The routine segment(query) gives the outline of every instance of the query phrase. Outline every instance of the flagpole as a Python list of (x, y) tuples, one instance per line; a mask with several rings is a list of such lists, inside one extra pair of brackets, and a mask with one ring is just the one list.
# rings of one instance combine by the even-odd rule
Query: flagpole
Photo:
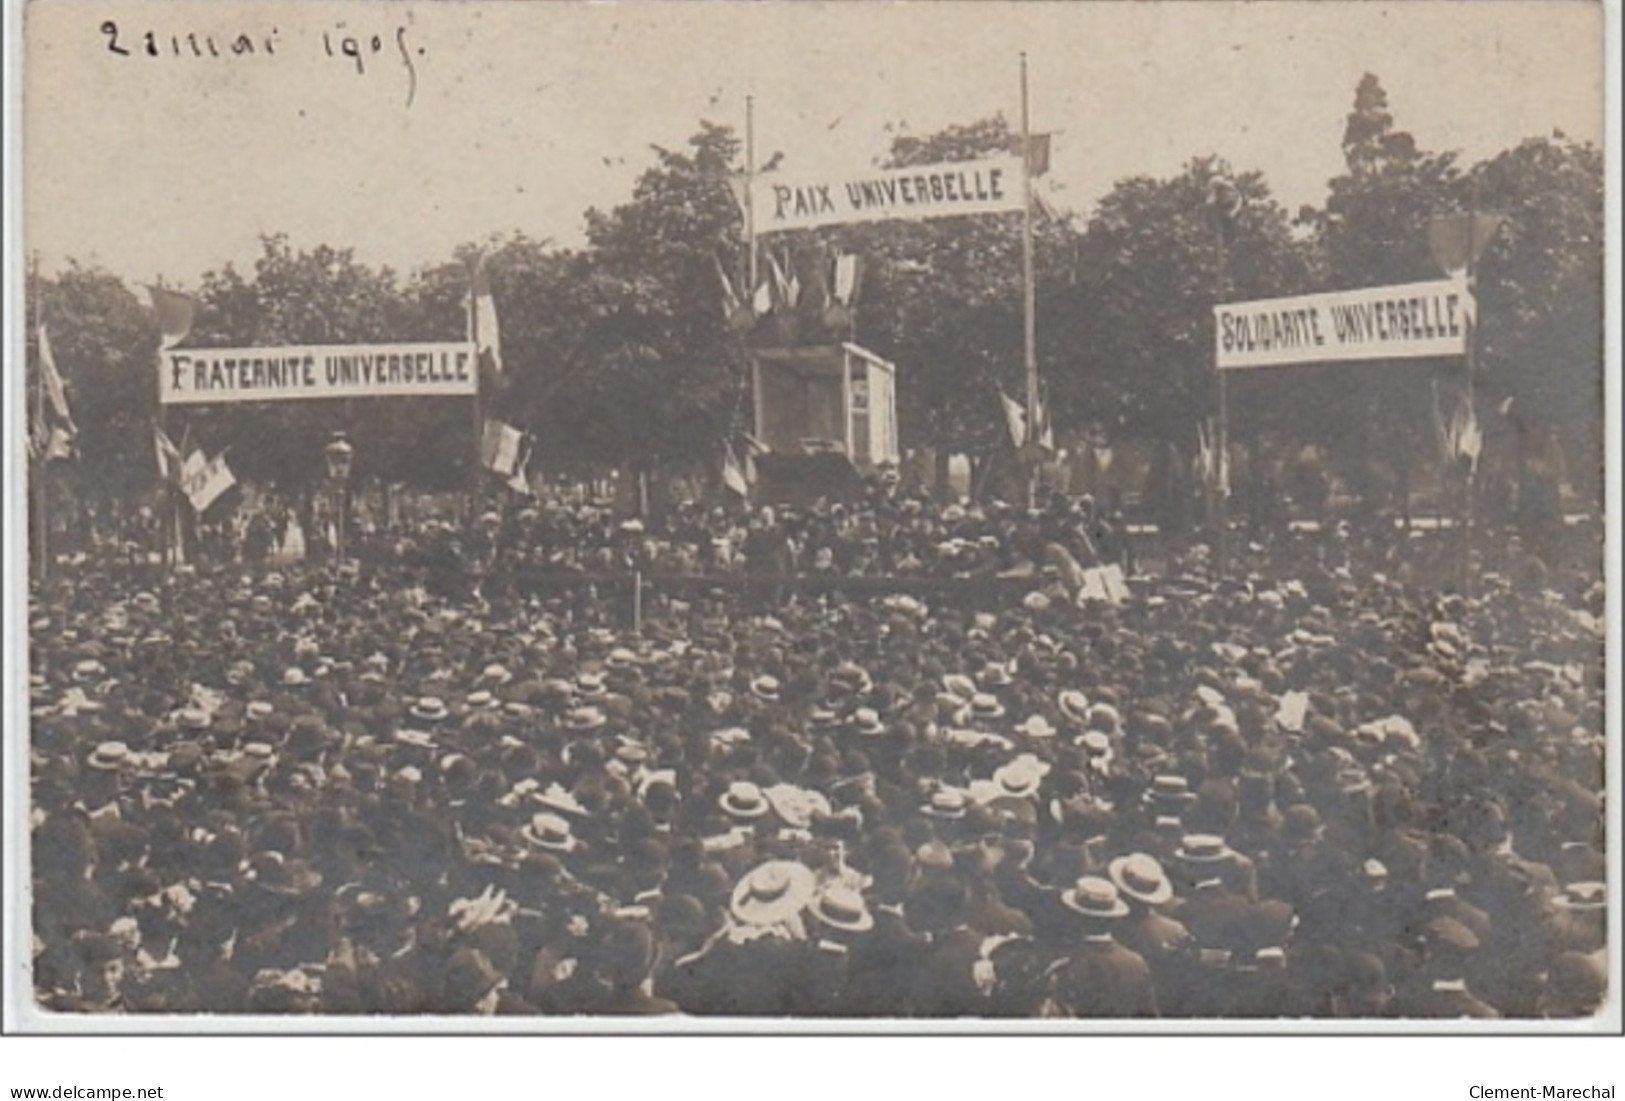
[(482, 454), (482, 436), (483, 432), (481, 396), (483, 365), (480, 353), (479, 310), (476, 294), (476, 274), (483, 257), (476, 257), (473, 267), (470, 271), (467, 303), (468, 317), (468, 332), (473, 351), (475, 389), (471, 401), (470, 476), (468, 486), (468, 515), (471, 519), (476, 513)]
[(1039, 488), (1039, 382), (1036, 349), (1034, 255), (1032, 229), (1032, 158), (1030, 129), (1027, 55), (1024, 50), (1020, 56), (1021, 78), (1021, 123), (1023, 166), (1023, 210), (1022, 235), (1024, 346), (1024, 362), (1026, 393), (1026, 445), (1031, 458), (1029, 489), (1029, 505), (1037, 507)]
[(45, 387), (43, 351), (39, 346), (42, 305), (39, 294), (39, 261), (37, 251), (31, 255), (30, 270), (30, 299), (32, 307), (32, 322), (36, 343), (36, 389), (35, 432), (45, 432), (44, 446), (35, 462), (37, 478), (32, 479), (35, 483), (35, 524), (38, 555), (37, 573), (40, 580), (45, 580), (49, 572), (49, 508), (47, 482), (47, 472), (49, 464), (50, 436), (46, 429), (45, 406)]
[[(1475, 401), (1476, 391), (1474, 347), (1476, 334), (1476, 297), (1475, 274), (1477, 189), (1475, 184), (1469, 202), (1467, 214), (1467, 244), (1465, 273), (1467, 292), (1475, 304), (1467, 322), (1464, 355), (1466, 404), (1471, 423), (1477, 424)], [(1472, 574), (1471, 563), (1473, 534), (1475, 517), (1475, 491), (1477, 456), (1471, 456), (1466, 475), (1461, 546), (1460, 585), (1463, 595), (1470, 595)]]
[(744, 210), (746, 223), (747, 263), (748, 284), (747, 294), (754, 309), (754, 299), (759, 275), (753, 200), (755, 155), (754, 146), (754, 96), (746, 95), (745, 157), (745, 194)]

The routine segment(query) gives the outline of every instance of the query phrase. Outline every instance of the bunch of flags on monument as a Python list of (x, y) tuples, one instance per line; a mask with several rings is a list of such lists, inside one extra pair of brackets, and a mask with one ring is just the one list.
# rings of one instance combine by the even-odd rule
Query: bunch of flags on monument
[(772, 315), (797, 313), (822, 319), (831, 329), (849, 328), (852, 308), (860, 290), (863, 268), (860, 256), (853, 254), (821, 254), (803, 258), (800, 264), (788, 249), (776, 250), (765, 246), (760, 249), (757, 284), (748, 295), (720, 259), (713, 255), (713, 263), (721, 291), (724, 318), (739, 332), (749, 331), (758, 319)]

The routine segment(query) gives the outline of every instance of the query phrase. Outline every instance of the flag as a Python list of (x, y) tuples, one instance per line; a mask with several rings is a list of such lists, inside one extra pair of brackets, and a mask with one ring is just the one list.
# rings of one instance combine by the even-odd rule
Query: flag
[(793, 310), (795, 306), (795, 296), (791, 278), (787, 276), (774, 254), (769, 251), (766, 255), (769, 272), (767, 284), (769, 288), (769, 308), (766, 312), (781, 310)]
[(71, 433), (74, 429), (65, 394), (64, 384), (55, 362), (47, 331), (44, 325), (40, 325), (38, 331), (38, 348), (40, 379), (50, 411)]
[[(1012, 442), (1018, 450), (1024, 446), (1028, 439), (1027, 414), (1024, 406), (1007, 395), (1001, 388), (999, 394)], [(1041, 399), (1035, 402), (1039, 446), (1048, 451), (1055, 451), (1054, 432)]]
[(805, 259), (800, 271), (805, 274), (805, 279), (799, 281), (799, 294), (798, 307), (805, 315), (821, 319), (832, 303), (831, 286), (831, 265), (825, 250), (819, 249)]
[(183, 464), (180, 451), (159, 426), (154, 425), (155, 447), (159, 472), (164, 481), (171, 483), (179, 481)]
[(1054, 430), (1047, 412), (1047, 408), (1040, 395), (1035, 402), (1035, 410), (1038, 428), (1038, 438), (1040, 447), (1046, 451), (1054, 453), (1055, 449)]
[(1229, 474), (1227, 457), (1217, 445), (1216, 437), (1209, 423), (1198, 424), (1198, 444), (1197, 471), (1203, 485), (1208, 490), (1226, 497), (1229, 493)]
[(748, 177), (742, 173), (731, 173), (725, 178), (730, 192), (742, 215), (746, 212), (748, 200)]
[(471, 280), (469, 325), (471, 341), (476, 345), (476, 351), (482, 368), (488, 367), (494, 374), (500, 375), (503, 369), (499, 325), (494, 299), (482, 257), (475, 265)]
[(748, 331), (755, 322), (754, 305), (747, 305), (740, 296), (731, 277), (720, 260), (713, 254), (713, 260), (722, 293), (724, 316), (727, 322), (735, 329), (741, 332)]
[(1452, 435), (1454, 442), (1454, 452), (1457, 459), (1464, 458), (1468, 460), (1469, 469), (1476, 470), (1482, 450), (1483, 440), (1475, 409), (1465, 399), (1457, 409), (1452, 422)]
[(193, 325), (197, 304), (196, 300), (189, 295), (148, 284), (146, 288), (160, 329), (160, 351), (168, 350), (183, 341), (189, 334)]
[(182, 473), (181, 488), (196, 511), (200, 514), (205, 512), (228, 490), (236, 484), (236, 479), (225, 460), (225, 453), (221, 452), (212, 459), (206, 459), (201, 451), (195, 451), (187, 460), (187, 464)]
[[(1051, 133), (1029, 134), (1026, 145), (1026, 164), (1029, 175), (1034, 178), (1044, 175), (1050, 170), (1050, 157)], [(1013, 135), (1011, 141), (1011, 150), (1019, 155), (1023, 152), (1023, 143), (1021, 135)]]
[(534, 449), (529, 438), (525, 436), (524, 441), (525, 445), (515, 466), (512, 476), (508, 479), (507, 484), (510, 489), (518, 493), (529, 496), (533, 493), (529, 478), (528, 465), (531, 454)]
[(749, 433), (741, 433), (745, 444), (744, 450), (743, 471), (747, 485), (754, 485), (758, 479), (756, 461), (757, 456), (768, 453), (770, 449), (764, 444)]
[(861, 279), (862, 269), (860, 258), (854, 254), (840, 254), (835, 258), (833, 296), (835, 301), (843, 305), (852, 305), (857, 295)]
[(714, 254), (712, 258), (721, 289), (725, 318), (732, 319), (740, 309), (741, 303), (732, 281), (718, 258)]
[(518, 464), (524, 436), (519, 430), (502, 422), (488, 419), (484, 422), (480, 451), (482, 465), (505, 478), (513, 475)]
[(999, 394), (1013, 446), (1019, 449), (1025, 444), (1027, 436), (1026, 413), (1023, 407), (1007, 395), (1001, 388)]
[(770, 279), (762, 279), (754, 290), (752, 298), (752, 309), (755, 315), (764, 316), (772, 312), (773, 306), (773, 293)]
[(722, 480), (725, 488), (742, 497), (748, 496), (748, 484), (742, 467), (731, 444), (725, 441), (722, 465)]

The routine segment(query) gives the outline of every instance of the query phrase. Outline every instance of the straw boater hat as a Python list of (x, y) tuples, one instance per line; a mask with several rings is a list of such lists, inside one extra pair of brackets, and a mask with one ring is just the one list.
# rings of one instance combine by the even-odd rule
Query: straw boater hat
[(781, 686), (777, 678), (769, 675), (762, 675), (753, 679), (750, 684), (750, 692), (759, 699), (765, 702), (778, 703), (781, 698)]
[(488, 690), (480, 690), (469, 694), (465, 699), (465, 705), (471, 710), (478, 711), (499, 709), (502, 705)]
[(1060, 691), (1057, 701), (1059, 708), (1064, 717), (1080, 725), (1087, 724), (1090, 702), (1083, 692), (1072, 689)]
[(972, 721), (992, 721), (1003, 717), (1006, 713), (1004, 706), (991, 694), (979, 692), (972, 697), (966, 710), (967, 717)]
[(873, 928), (875, 921), (860, 892), (850, 887), (837, 883), (828, 886), (813, 900), (809, 907), (814, 916), (829, 927), (848, 932), (863, 932)]
[(1223, 838), (1217, 835), (1193, 834), (1184, 837), (1180, 847), (1175, 853), (1175, 857), (1183, 862), (1195, 864), (1224, 862), (1234, 854)]
[(208, 711), (196, 707), (189, 707), (181, 710), (176, 717), (177, 724), (180, 728), (194, 731), (206, 729), (211, 725), (212, 718)]
[(993, 775), (993, 780), (1004, 796), (1027, 797), (1037, 793), (1045, 776), (1049, 771), (1049, 766), (1030, 754), (1023, 754), (997, 769)]
[(736, 919), (749, 925), (772, 925), (787, 920), (801, 911), (814, 896), (816, 889), (816, 879), (811, 869), (800, 863), (792, 861), (770, 861), (757, 867), (743, 877), (733, 891), (730, 909)]
[(755, 819), (767, 814), (770, 809), (770, 804), (765, 795), (757, 784), (746, 781), (739, 781), (730, 784), (728, 788), (719, 799), (719, 804), (726, 813), (733, 817), (743, 819)]
[(73, 670), (72, 679), (77, 682), (84, 683), (106, 675), (106, 667), (99, 661), (87, 658), (76, 663)]
[(449, 712), (443, 700), (437, 697), (425, 696), (414, 701), (409, 710), (409, 714), (415, 719), (426, 722), (437, 722), (443, 720), (449, 716)]
[(622, 647), (618, 647), (610, 651), (605, 660), (606, 668), (618, 671), (623, 671), (636, 668), (640, 663), (636, 653), (629, 649)]
[(933, 817), (945, 819), (959, 819), (964, 817), (967, 810), (968, 800), (964, 792), (949, 787), (934, 792), (926, 805), (921, 808), (923, 813)]
[(607, 694), (607, 689), (600, 674), (585, 672), (578, 675), (574, 684), (575, 691), (582, 699), (599, 699)]
[(1593, 881), (1585, 881), (1565, 885), (1562, 894), (1552, 900), (1552, 904), (1558, 909), (1574, 912), (1600, 911), (1605, 909), (1607, 904), (1607, 891), (1605, 882)]
[(1188, 780), (1183, 776), (1172, 774), (1158, 774), (1153, 777), (1152, 783), (1145, 793), (1145, 802), (1157, 814), (1182, 815), (1198, 799), (1197, 795), (1189, 790)]
[(1086, 723), (1090, 728), (1113, 733), (1121, 729), (1121, 715), (1117, 708), (1110, 703), (1102, 702), (1096, 702), (1089, 706), (1086, 717)]
[(118, 741), (107, 741), (96, 746), (87, 760), (88, 767), (102, 771), (116, 771), (122, 767), (131, 755), (126, 743)]
[(1087, 731), (1074, 740), (1074, 744), (1084, 749), (1090, 757), (1106, 757), (1111, 755), (1111, 744), (1109, 736), (1105, 733), (1100, 731)]
[(1173, 887), (1160, 863), (1153, 857), (1144, 853), (1135, 853), (1114, 858), (1108, 865), (1108, 875), (1121, 894), (1148, 905), (1160, 905), (1173, 897)]
[(1075, 886), (1062, 892), (1060, 901), (1069, 909), (1083, 916), (1098, 919), (1118, 919), (1128, 914), (1129, 908), (1119, 896), (1118, 889), (1111, 880), (1095, 876), (1085, 876), (1076, 881)]
[(538, 812), (532, 816), (531, 821), (520, 829), (521, 836), (526, 842), (543, 849), (564, 852), (572, 852), (581, 844), (571, 831), (570, 822), (561, 815), (545, 812)]
[(395, 740), (403, 744), (417, 748), (430, 749), (438, 748), (438, 744), (434, 741), (432, 735), (427, 732), (404, 728), (396, 731)]
[(827, 731), (837, 729), (841, 724), (840, 715), (831, 708), (819, 706), (810, 711), (807, 721), (808, 730), (821, 731)]
[(1014, 728), (1014, 732), (1029, 738), (1044, 739), (1053, 737), (1059, 732), (1045, 716), (1036, 714), (1031, 716)]
[(990, 688), (999, 688), (1006, 687), (1014, 682), (1009, 668), (1006, 664), (997, 662), (989, 662), (982, 669), (977, 679), (982, 686)]
[(596, 729), (606, 725), (607, 717), (602, 710), (596, 707), (579, 707), (571, 710), (564, 718), (562, 724), (565, 728), (574, 731), (584, 731)]
[(856, 733), (866, 736), (879, 736), (886, 733), (887, 727), (881, 719), (877, 711), (871, 708), (859, 708), (853, 714), (850, 721), (852, 727)]
[(949, 694), (957, 697), (961, 700), (967, 702), (976, 695), (978, 690), (975, 681), (969, 677), (962, 674), (948, 674), (942, 678), (943, 689)]

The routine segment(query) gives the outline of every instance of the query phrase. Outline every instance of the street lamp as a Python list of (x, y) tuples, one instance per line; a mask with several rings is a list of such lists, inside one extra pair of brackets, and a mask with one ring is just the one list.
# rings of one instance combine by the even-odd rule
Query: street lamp
[(329, 480), (336, 486), (339, 506), (336, 524), (336, 537), (335, 556), (337, 563), (342, 564), (346, 560), (349, 504), (348, 485), (353, 463), (354, 449), (342, 432), (335, 432), (323, 452)]

